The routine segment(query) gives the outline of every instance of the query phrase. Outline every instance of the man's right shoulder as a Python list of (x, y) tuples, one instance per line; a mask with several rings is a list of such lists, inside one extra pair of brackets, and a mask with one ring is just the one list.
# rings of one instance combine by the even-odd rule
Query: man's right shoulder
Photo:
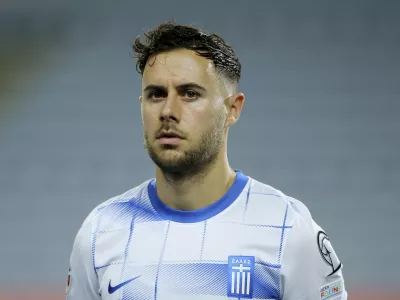
[(149, 210), (151, 205), (148, 196), (147, 188), (152, 179), (150, 179), (131, 189), (119, 195), (112, 197), (96, 206), (89, 214), (84, 221), (82, 225), (82, 228), (98, 223), (99, 220), (105, 216), (116, 216), (125, 211), (129, 205), (131, 211), (136, 208), (147, 207)]

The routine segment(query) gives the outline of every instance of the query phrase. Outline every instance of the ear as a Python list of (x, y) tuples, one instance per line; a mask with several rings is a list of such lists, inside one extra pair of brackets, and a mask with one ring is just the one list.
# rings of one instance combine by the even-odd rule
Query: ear
[(237, 93), (230, 97), (225, 100), (226, 101), (225, 103), (228, 115), (225, 124), (226, 127), (229, 127), (235, 124), (238, 120), (240, 116), (243, 106), (245, 99), (245, 97), (243, 93)]
[(141, 95), (139, 98), (140, 103), (142, 103), (143, 98), (142, 97)]

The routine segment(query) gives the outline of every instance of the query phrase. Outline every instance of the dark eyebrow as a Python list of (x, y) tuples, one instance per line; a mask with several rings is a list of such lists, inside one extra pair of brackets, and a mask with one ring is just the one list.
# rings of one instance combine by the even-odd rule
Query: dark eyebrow
[[(190, 89), (196, 89), (206, 92), (206, 89), (203, 87), (195, 83), (186, 83), (184, 84), (179, 85), (176, 87), (178, 91), (180, 91)], [(150, 84), (144, 88), (144, 92), (156, 90), (161, 90), (165, 92), (167, 92), (167, 88), (165, 86), (157, 85)]]
[(177, 90), (181, 90), (196, 89), (200, 90), (204, 92), (206, 92), (206, 89), (203, 87), (195, 83), (184, 83), (186, 84), (182, 84), (177, 86)]
[(156, 90), (161, 90), (165, 92), (167, 91), (167, 88), (163, 86), (155, 85), (152, 84), (147, 86), (146, 87), (144, 90), (144, 92)]

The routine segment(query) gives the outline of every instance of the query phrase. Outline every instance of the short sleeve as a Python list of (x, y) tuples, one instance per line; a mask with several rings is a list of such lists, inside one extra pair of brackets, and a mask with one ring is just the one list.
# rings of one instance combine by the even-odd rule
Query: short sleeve
[(335, 300), (346, 300), (347, 296), (342, 271), (343, 266), (335, 252), (328, 236), (316, 222), (308, 215), (299, 214), (292, 227), (288, 233), (283, 250), (281, 268), (281, 272), (282, 300), (322, 300), (326, 299)]
[(92, 253), (92, 227), (88, 217), (83, 224), (76, 236), (70, 258), (70, 266), (66, 294), (66, 300), (99, 300), (101, 298), (98, 292), (99, 290), (97, 276), (95, 272)]

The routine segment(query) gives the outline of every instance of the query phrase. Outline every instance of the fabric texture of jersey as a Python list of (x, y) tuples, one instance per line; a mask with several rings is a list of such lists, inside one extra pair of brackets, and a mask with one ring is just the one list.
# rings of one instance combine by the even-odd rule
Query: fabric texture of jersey
[(85, 220), (76, 237), (71, 256), (67, 300), (93, 300), (98, 299), (147, 300), (154, 299), (165, 300), (192, 299), (196, 300), (233, 299), (289, 299), (294, 300), (347, 299), (342, 273), (342, 266), (326, 234), (314, 221), (304, 204), (267, 185), (236, 171), (236, 179), (229, 191), (217, 202), (205, 208), (194, 211), (180, 211), (169, 208), (158, 198), (155, 179), (144, 182), (139, 186), (96, 207)]

